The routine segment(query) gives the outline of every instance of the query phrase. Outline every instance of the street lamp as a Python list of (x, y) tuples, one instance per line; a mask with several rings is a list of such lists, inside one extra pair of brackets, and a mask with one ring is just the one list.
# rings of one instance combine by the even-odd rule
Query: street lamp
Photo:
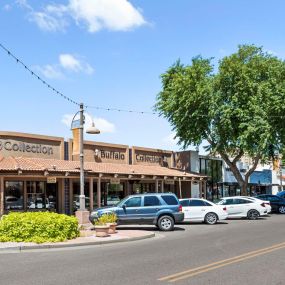
[[(80, 109), (74, 116), (71, 123), (72, 129), (74, 129), (73, 125), (76, 121), (78, 123), (78, 119), (77, 121), (74, 120), (78, 113), (80, 114), (79, 123), (79, 127), (77, 127), (79, 130), (79, 145), (80, 167), (80, 193), (79, 198), (80, 206), (78, 211), (81, 212), (76, 215), (81, 223), (83, 224), (83, 223), (87, 222), (86, 219), (88, 214), (84, 215), (83, 216), (83, 212), (87, 212), (85, 206), (84, 182), (84, 125), (85, 121), (84, 114), (84, 105), (82, 102), (80, 105)], [(87, 128), (86, 132), (89, 134), (100, 134), (100, 130), (98, 130), (95, 126), (93, 119), (92, 120), (92, 126), (88, 128)]]

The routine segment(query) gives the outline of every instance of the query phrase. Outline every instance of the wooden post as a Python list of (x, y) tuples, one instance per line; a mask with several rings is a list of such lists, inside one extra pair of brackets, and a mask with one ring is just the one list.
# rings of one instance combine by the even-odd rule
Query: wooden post
[(4, 177), (2, 176), (0, 176), (0, 215), (1, 217), (4, 213)]
[(164, 193), (164, 180), (161, 180), (161, 192)]
[(97, 204), (98, 208), (101, 207), (101, 180), (100, 173), (97, 181)]
[(181, 179), (179, 176), (179, 198), (182, 198), (182, 190), (181, 183)]
[(69, 179), (69, 202), (70, 214), (73, 214), (74, 209), (73, 206), (74, 208), (73, 203), (73, 181), (70, 177)]
[(89, 189), (90, 205), (90, 209), (88, 210), (92, 211), (94, 207), (93, 196), (93, 177), (90, 177), (89, 180)]
[(155, 181), (155, 192), (158, 193), (158, 182), (159, 182), (157, 178)]

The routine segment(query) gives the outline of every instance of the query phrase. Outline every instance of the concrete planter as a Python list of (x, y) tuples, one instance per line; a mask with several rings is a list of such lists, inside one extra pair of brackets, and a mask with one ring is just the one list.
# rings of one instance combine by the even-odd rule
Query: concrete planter
[(106, 224), (110, 226), (109, 230), (109, 234), (115, 234), (116, 233), (116, 229), (117, 223), (108, 223)]
[(100, 225), (95, 225), (96, 237), (107, 237), (109, 234), (109, 230), (110, 226), (109, 225), (105, 225), (99, 226)]

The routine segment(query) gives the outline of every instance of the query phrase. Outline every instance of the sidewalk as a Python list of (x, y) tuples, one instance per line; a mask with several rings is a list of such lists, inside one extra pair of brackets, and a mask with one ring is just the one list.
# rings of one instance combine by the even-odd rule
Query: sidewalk
[(95, 237), (95, 234), (89, 237), (79, 237), (75, 239), (63, 242), (53, 243), (45, 243), (41, 244), (20, 242), (0, 242), (0, 251), (21, 251), (35, 249), (60, 248), (69, 247), (83, 246), (90, 245), (98, 245), (114, 243), (123, 242), (128, 242), (132, 241), (141, 240), (154, 237), (156, 233), (142, 230), (117, 230), (117, 233), (104, 238)]

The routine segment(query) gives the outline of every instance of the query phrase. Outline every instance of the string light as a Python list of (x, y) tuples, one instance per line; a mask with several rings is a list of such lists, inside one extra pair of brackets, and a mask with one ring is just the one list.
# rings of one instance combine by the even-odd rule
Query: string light
[(37, 74), (32, 70), (18, 58), (2, 44), (0, 42), (0, 47), (10, 56), (16, 60), (16, 63), (18, 63), (22, 65), (29, 73), (43, 83), (46, 87), (50, 89), (56, 94), (60, 96), (64, 99), (76, 105), (80, 106), (80, 104), (67, 96), (63, 94), (55, 88), (53, 87), (44, 80)]
[[(48, 83), (32, 70), (9, 50), (2, 44), (0, 42), (0, 47), (10, 56), (16, 60), (16, 63), (20, 63), (29, 73), (40, 81), (48, 88), (54, 92), (56, 94), (66, 100), (80, 107), (80, 103), (77, 102), (71, 98), (65, 95)], [(160, 115), (157, 112), (145, 111), (132, 110), (115, 108), (109, 108), (97, 106), (87, 105), (85, 108), (108, 111), (120, 112), (131, 113), (146, 115)], [(275, 118), (285, 118), (285, 115), (270, 115), (266, 117)], [(208, 117), (208, 115), (201, 115), (200, 113), (199, 117)]]
[[(51, 85), (48, 83), (32, 70), (9, 50), (2, 44), (0, 42), (0, 47), (10, 56), (15, 59), (17, 63), (19, 63), (33, 76), (43, 83), (46, 87), (50, 89), (56, 94), (60, 96), (64, 99), (76, 105), (80, 106), (80, 104), (69, 97), (63, 94)], [(153, 112), (145, 111), (127, 110), (115, 108), (107, 108), (96, 106), (88, 106), (88, 105), (84, 107), (87, 108), (100, 110), (109, 111), (126, 112), (128, 113), (147, 114), (151, 114), (153, 115), (157, 113)]]
[(110, 108), (95, 106), (91, 106), (87, 105), (86, 108), (99, 110), (110, 111), (120, 112), (131, 113), (141, 114), (146, 115), (144, 114), (149, 115), (157, 115), (157, 113), (148, 111), (129, 110), (123, 109), (114, 108)]

